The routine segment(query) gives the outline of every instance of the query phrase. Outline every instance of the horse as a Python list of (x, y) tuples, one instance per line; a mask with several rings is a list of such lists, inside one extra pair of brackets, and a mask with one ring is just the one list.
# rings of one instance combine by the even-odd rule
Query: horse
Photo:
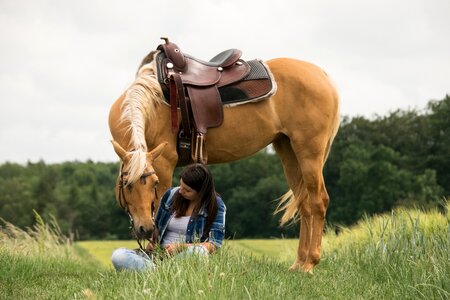
[[(280, 159), (289, 189), (280, 199), (276, 212), (285, 211), (280, 221), (281, 225), (294, 220), (300, 220), (299, 241), (296, 258), (289, 270), (311, 272), (321, 259), (321, 245), (326, 213), (330, 199), (327, 192), (322, 172), (340, 123), (338, 92), (332, 80), (327, 73), (317, 66), (309, 62), (288, 58), (277, 58), (265, 62), (276, 83), (277, 89), (273, 95), (264, 100), (223, 107), (223, 125), (208, 130), (207, 155), (209, 164), (226, 163), (245, 158), (272, 144), (275, 151)], [(171, 108), (164, 100), (163, 92), (157, 78), (157, 69), (155, 65), (155, 57), (159, 51), (151, 51), (142, 61), (134, 80), (126, 90), (112, 105), (109, 115), (109, 125), (112, 137), (113, 148), (122, 162), (116, 186), (116, 197), (119, 204), (129, 215), (134, 233), (138, 240), (150, 239), (154, 229), (154, 215), (158, 208), (161, 195), (171, 187), (173, 173), (179, 159), (177, 151), (177, 135), (171, 131)]]

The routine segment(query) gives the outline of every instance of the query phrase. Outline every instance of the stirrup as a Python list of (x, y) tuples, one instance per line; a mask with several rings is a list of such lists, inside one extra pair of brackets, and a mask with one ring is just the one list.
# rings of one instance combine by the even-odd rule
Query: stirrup
[(199, 163), (206, 165), (207, 163), (206, 143), (206, 135), (202, 133), (197, 133), (196, 136), (195, 146), (195, 150), (193, 156), (193, 158), (194, 162)]

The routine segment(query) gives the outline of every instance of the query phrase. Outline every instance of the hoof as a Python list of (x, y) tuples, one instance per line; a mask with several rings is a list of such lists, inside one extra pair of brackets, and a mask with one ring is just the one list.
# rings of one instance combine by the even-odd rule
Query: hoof
[(291, 272), (295, 272), (301, 270), (302, 268), (302, 266), (300, 264), (296, 263), (294, 263), (288, 270)]
[(293, 272), (297, 272), (300, 271), (304, 273), (311, 274), (311, 275), (313, 274), (314, 264), (309, 263), (295, 262), (289, 269), (289, 271)]
[(312, 276), (314, 268), (315, 265), (311, 263), (305, 263), (302, 267), (302, 270), (304, 273), (311, 274)]

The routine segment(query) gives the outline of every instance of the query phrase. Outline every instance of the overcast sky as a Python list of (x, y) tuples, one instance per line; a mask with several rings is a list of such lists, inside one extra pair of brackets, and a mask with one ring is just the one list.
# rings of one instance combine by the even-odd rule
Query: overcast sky
[(340, 92), (342, 115), (371, 117), (377, 114), (382, 116), (395, 109), (424, 108), (429, 99), (442, 99), (450, 90), (450, 0), (347, 0), (237, 1), (233, 0), (125, 1), (90, 0), (86, 1), (0, 0), (0, 163), (7, 161), (24, 163), (41, 159), (49, 163), (78, 160), (113, 161), (118, 160), (109, 142), (110, 136), (107, 121), (109, 107), (132, 81), (137, 67), (143, 57), (160, 43), (159, 37), (167, 36), (185, 52), (207, 60), (227, 48), (241, 48), (244, 59), (290, 57), (313, 62), (327, 71), (334, 78)]

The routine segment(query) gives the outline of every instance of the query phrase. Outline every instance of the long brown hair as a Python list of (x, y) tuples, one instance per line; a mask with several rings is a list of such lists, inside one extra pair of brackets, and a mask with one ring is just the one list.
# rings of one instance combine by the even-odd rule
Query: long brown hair
[[(205, 208), (208, 215), (205, 229), (204, 230), (204, 235), (208, 233), (213, 221), (215, 218), (218, 210), (217, 203), (217, 195), (212, 174), (206, 166), (202, 164), (197, 163), (188, 166), (183, 169), (180, 175), (180, 177), (186, 185), (193, 189), (198, 193), (200, 201), (199, 200), (193, 211), (192, 218), (197, 217), (198, 213), (203, 206)], [(175, 213), (175, 217), (179, 217), (184, 216), (190, 202), (182, 196), (178, 191), (175, 196), (175, 199), (171, 207), (171, 211)]]

